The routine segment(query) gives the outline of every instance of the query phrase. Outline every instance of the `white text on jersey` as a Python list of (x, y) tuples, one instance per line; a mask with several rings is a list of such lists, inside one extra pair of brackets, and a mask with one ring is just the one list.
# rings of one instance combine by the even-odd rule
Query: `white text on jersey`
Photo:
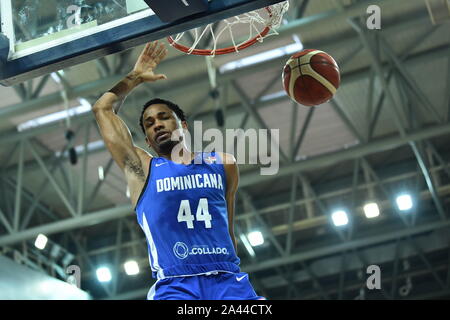
[(157, 192), (194, 189), (201, 188), (212, 188), (219, 189), (223, 190), (222, 176), (218, 174), (209, 174), (205, 173), (203, 174), (199, 174), (183, 176), (171, 177), (156, 180)]

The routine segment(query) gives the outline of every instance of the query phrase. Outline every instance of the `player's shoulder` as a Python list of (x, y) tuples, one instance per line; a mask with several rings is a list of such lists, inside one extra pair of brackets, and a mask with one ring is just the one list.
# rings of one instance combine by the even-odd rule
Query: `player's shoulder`
[(236, 165), (236, 158), (232, 154), (221, 152), (216, 152), (220, 157), (224, 165)]

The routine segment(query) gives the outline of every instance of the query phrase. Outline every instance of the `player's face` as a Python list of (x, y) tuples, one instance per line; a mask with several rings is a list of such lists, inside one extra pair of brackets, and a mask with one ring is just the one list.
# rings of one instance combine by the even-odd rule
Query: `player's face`
[(186, 127), (186, 123), (181, 121), (171, 109), (164, 104), (155, 104), (147, 108), (143, 116), (143, 123), (146, 133), (146, 138), (148, 145), (158, 153), (162, 153), (171, 152), (172, 148), (179, 142), (171, 140), (172, 133), (176, 130)]

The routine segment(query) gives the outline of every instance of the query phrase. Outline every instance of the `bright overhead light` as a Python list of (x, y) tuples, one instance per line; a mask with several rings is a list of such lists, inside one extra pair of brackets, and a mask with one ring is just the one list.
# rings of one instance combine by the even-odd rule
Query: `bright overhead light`
[(136, 261), (132, 260), (131, 261), (127, 261), (124, 265), (125, 270), (128, 276), (129, 275), (137, 275), (139, 272), (139, 267)]
[(64, 76), (64, 72), (63, 70), (59, 70), (59, 71), (54, 72), (50, 74), (52, 78), (55, 82), (59, 84), (60, 83), (61, 83), (60, 75), (62, 77)]
[(102, 181), (104, 180), (104, 168), (101, 166), (98, 167), (98, 172), (99, 180)]
[(246, 236), (247, 235), (241, 234), (240, 233), (240, 238), (245, 247), (247, 251), (251, 257), (255, 257), (255, 253), (253, 249)]
[(97, 269), (96, 272), (97, 277), (100, 282), (107, 282), (111, 281), (112, 278), (110, 270), (108, 267), (101, 267)]
[(272, 60), (276, 58), (292, 54), (302, 50), (303, 46), (299, 39), (296, 42), (285, 46), (263, 52), (240, 59), (229, 62), (223, 65), (219, 69), (220, 73), (224, 73), (263, 62)]
[(286, 96), (286, 91), (282, 90), (277, 92), (268, 94), (263, 96), (260, 98), (260, 102), (264, 102), (269, 100), (273, 100), (278, 98)]
[(259, 231), (255, 231), (248, 233), (247, 237), (250, 243), (253, 247), (261, 245), (264, 243), (264, 239), (262, 233)]
[(129, 198), (130, 198), (130, 190), (128, 186), (127, 185), (126, 192), (126, 197)]
[(413, 205), (411, 196), (408, 194), (402, 194), (404, 195), (400, 195), (396, 198), (396, 202), (399, 210), (404, 211), (410, 210), (411, 209)]
[(35, 241), (35, 245), (38, 249), (43, 250), (45, 247), (48, 241), (48, 239), (45, 235), (41, 234), (39, 234), (36, 239)]
[(379, 216), (379, 208), (377, 204), (378, 203), (366, 203), (368, 204), (364, 205), (364, 212), (366, 217), (369, 218), (374, 218)]
[(348, 221), (348, 216), (346, 212), (342, 210), (339, 210), (332, 213), (332, 219), (335, 226), (343, 226), (348, 224), (349, 220)]
[(42, 116), (22, 123), (17, 126), (17, 130), (20, 132), (30, 129), (42, 126), (46, 124), (52, 123), (77, 115), (83, 114), (91, 111), (91, 104), (85, 99), (82, 98), (78, 99), (81, 105), (77, 107), (71, 108), (67, 110), (64, 110)]

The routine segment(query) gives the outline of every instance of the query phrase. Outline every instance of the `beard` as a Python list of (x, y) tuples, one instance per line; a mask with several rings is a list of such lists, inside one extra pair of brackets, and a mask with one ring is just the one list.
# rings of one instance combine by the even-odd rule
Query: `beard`
[[(174, 150), (173, 149), (177, 146), (182, 146), (184, 143), (184, 136), (182, 131), (178, 130), (175, 130), (170, 133), (170, 137), (158, 142), (154, 141), (153, 148), (158, 154), (172, 154)], [(176, 152), (179, 150), (177, 149), (174, 151)]]
[(165, 141), (161, 142), (158, 146), (158, 150), (160, 153), (167, 154), (171, 153), (172, 149), (179, 143), (181, 142), (177, 141), (173, 141), (169, 139), (168, 139)]

